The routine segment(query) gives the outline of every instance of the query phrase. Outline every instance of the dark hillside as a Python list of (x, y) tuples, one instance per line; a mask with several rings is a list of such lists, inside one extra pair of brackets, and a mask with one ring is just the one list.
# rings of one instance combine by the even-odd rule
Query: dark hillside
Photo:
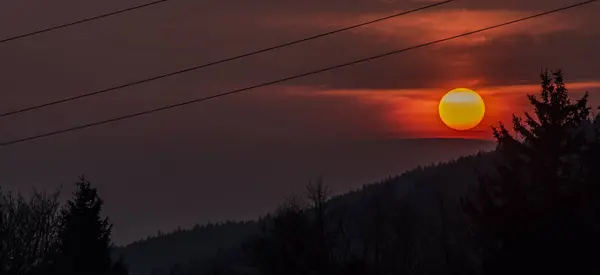
[[(369, 223), (369, 205), (376, 201), (395, 203), (402, 200), (414, 212), (418, 223), (413, 224), (420, 228), (415, 239), (420, 249), (418, 257), (429, 262), (441, 262), (441, 248), (431, 244), (439, 241), (441, 233), (440, 199), (444, 201), (446, 231), (459, 231), (456, 227), (460, 225), (460, 216), (457, 215), (459, 198), (464, 195), (476, 182), (476, 169), (485, 169), (484, 163), (490, 163), (491, 153), (484, 153), (476, 155), (464, 157), (448, 162), (417, 168), (399, 176), (391, 177), (376, 183), (366, 185), (361, 188), (332, 198), (327, 204), (331, 217), (341, 217), (352, 212), (352, 217), (345, 220), (352, 220), (355, 225)], [(120, 249), (129, 264), (133, 275), (166, 272), (171, 267), (193, 263), (201, 265), (220, 253), (235, 253), (249, 236), (257, 233), (259, 228), (255, 221), (249, 222), (229, 222), (196, 227), (190, 230), (180, 230), (139, 241)], [(359, 226), (351, 227), (351, 234), (359, 235)]]
[(243, 240), (256, 233), (258, 227), (256, 222), (251, 221), (249, 222), (227, 222), (197, 226), (188, 230), (179, 230), (166, 234), (162, 234), (139, 241), (118, 249), (117, 253), (125, 255), (126, 261), (129, 266), (132, 275), (165, 272), (169, 267), (196, 261), (204, 261), (210, 259), (219, 253), (219, 251), (227, 251), (239, 247)]

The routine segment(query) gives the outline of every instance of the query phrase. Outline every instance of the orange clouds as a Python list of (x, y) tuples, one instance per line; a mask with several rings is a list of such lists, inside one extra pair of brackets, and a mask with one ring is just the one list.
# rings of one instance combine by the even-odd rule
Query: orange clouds
[[(324, 87), (312, 89), (296, 87), (286, 90), (291, 94), (309, 96), (344, 97), (352, 97), (366, 105), (377, 105), (385, 111), (382, 119), (389, 132), (396, 133), (401, 136), (420, 137), (447, 137), (492, 139), (490, 126), (495, 125), (500, 122), (510, 126), (512, 114), (522, 115), (526, 111), (530, 111), (530, 107), (526, 97), (527, 94), (539, 94), (539, 85), (515, 85), (507, 86), (481, 87), (475, 90), (481, 95), (486, 105), (486, 113), (482, 122), (471, 131), (455, 131), (444, 125), (438, 114), (438, 103), (442, 96), (450, 89), (446, 88), (432, 89), (356, 90), (332, 90)], [(591, 91), (600, 89), (600, 82), (576, 82), (566, 85), (570, 90), (573, 99), (578, 99), (584, 91)], [(597, 107), (600, 103), (600, 99), (591, 93), (591, 105)]]
[[(353, 32), (361, 35), (378, 37), (385, 41), (408, 42), (412, 44), (421, 43), (453, 36), (502, 23), (532, 15), (539, 12), (533, 12), (503, 9), (491, 10), (444, 9), (432, 9), (427, 11), (423, 11), (354, 30)], [(517, 35), (526, 35), (536, 37), (562, 31), (584, 31), (590, 20), (586, 15), (574, 17), (568, 13), (562, 13), (527, 21), (501, 28), (472, 35), (445, 43), (453, 45), (475, 45), (485, 43), (493, 43), (494, 39)], [(333, 29), (340, 28), (390, 15), (392, 12), (385, 13), (355, 14), (318, 13), (307, 15), (292, 15), (285, 18), (276, 18), (276, 24), (281, 27), (305, 26), (317, 29)], [(267, 22), (275, 23), (271, 18)]]
[[(480, 131), (486, 128), (483, 123), (470, 131), (461, 132), (451, 129), (444, 125), (439, 116), (438, 111), (438, 105), (439, 101), (448, 90), (444, 89), (415, 89), (411, 90), (330, 90), (317, 93), (323, 96), (350, 96), (355, 97), (366, 104), (378, 104), (386, 110), (384, 119), (389, 131), (401, 135), (418, 138), (425, 137), (448, 137), (471, 138), (487, 138), (484, 133)], [(493, 107), (488, 107), (494, 114)], [(491, 104), (486, 101), (486, 104)]]
[[(386, 36), (398, 36), (403, 37), (407, 36), (415, 40), (434, 40), (452, 36), (468, 32), (524, 17), (533, 14), (528, 12), (505, 10), (488, 10), (484, 11), (468, 10), (445, 10), (437, 11), (427, 12), (409, 19), (397, 20), (389, 24), (382, 24), (372, 28)], [(470, 43), (479, 43), (492, 42), (492, 38), (497, 38), (514, 35), (528, 35), (533, 36), (542, 35), (559, 31), (579, 29), (585, 23), (580, 20), (562, 20), (568, 15), (561, 15), (556, 17), (547, 17), (537, 20), (533, 20), (525, 22), (508, 27), (501, 28), (488, 32), (474, 35), (465, 40)], [(555, 20), (560, 20), (565, 22), (565, 24), (548, 24)]]

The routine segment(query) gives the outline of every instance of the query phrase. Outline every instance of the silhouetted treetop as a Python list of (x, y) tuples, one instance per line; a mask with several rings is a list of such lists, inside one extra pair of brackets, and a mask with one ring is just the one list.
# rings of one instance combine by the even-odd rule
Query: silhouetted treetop
[(588, 127), (593, 124), (587, 94), (573, 103), (563, 80), (563, 73), (559, 70), (552, 73), (546, 71), (541, 74), (540, 99), (533, 95), (527, 95), (535, 114), (525, 113), (525, 119), (513, 115), (514, 136), (501, 123), (499, 128), (493, 128), (501, 160), (495, 173), (481, 176), (479, 188), (474, 199), (465, 201), (465, 209), (478, 228), (486, 254), (486, 274), (506, 274), (515, 272), (544, 274), (548, 272), (573, 273), (590, 271), (591, 266), (587, 253), (583, 252), (592, 239), (590, 230), (580, 213), (586, 208), (585, 201), (590, 169), (594, 169), (584, 157), (589, 147), (598, 141), (598, 136), (589, 135)]
[(111, 246), (110, 238), (112, 225), (108, 223), (108, 218), (102, 216), (103, 200), (98, 196), (97, 189), (91, 187), (90, 182), (86, 180), (82, 175), (76, 184), (77, 189), (74, 194), (74, 198), (67, 202), (66, 206), (62, 212), (62, 219), (59, 234), (60, 251), (57, 269), (61, 274), (70, 275), (104, 275), (108, 274), (112, 271)]

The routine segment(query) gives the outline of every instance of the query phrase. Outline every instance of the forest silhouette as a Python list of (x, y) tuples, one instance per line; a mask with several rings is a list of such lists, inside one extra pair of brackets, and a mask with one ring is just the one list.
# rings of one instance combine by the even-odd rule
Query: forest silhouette
[(512, 129), (501, 124), (492, 131), (498, 147), (493, 151), (463, 157), (447, 163), (422, 167), (335, 197), (322, 179), (309, 182), (303, 194), (292, 194), (272, 213), (253, 221), (210, 224), (146, 238), (124, 247), (115, 247), (110, 240), (112, 224), (102, 213), (103, 201), (93, 186), (82, 176), (76, 184), (77, 190), (68, 202), (60, 204), (58, 193), (36, 192), (28, 198), (3, 191), (0, 198), (0, 274), (31, 275), (59, 274), (74, 275), (139, 275), (254, 274), (259, 275), (358, 274), (600, 274), (600, 265), (593, 250), (598, 247), (600, 232), (600, 171), (597, 157), (600, 152), (600, 116), (594, 115), (586, 94), (577, 100), (571, 99), (561, 71), (550, 72), (546, 70), (540, 74), (540, 94), (527, 96), (534, 112), (522, 116), (513, 115)]

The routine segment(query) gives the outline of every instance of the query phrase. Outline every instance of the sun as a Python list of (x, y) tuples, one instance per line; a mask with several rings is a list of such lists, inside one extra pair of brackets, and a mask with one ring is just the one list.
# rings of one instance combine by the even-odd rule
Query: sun
[(457, 88), (446, 93), (439, 102), (438, 108), (440, 117), (444, 124), (451, 128), (462, 131), (469, 130), (477, 126), (483, 119), (485, 112), (485, 105), (483, 100), (479, 94), (472, 90), (464, 88)]

